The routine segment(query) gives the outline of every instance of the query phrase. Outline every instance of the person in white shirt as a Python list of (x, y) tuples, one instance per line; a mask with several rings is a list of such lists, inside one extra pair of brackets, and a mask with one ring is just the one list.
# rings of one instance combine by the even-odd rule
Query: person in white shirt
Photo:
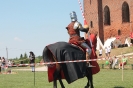
[(107, 59), (108, 57), (108, 50), (106, 46), (105, 48), (105, 53)]
[(102, 48), (100, 48), (99, 53), (99, 57), (102, 57)]
[(111, 50), (111, 46), (109, 46), (107, 47), (108, 57), (110, 57)]

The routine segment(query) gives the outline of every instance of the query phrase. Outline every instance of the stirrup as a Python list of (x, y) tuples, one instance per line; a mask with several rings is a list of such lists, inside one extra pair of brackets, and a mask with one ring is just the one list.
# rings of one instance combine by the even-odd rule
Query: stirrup
[(87, 67), (95, 67), (97, 66), (90, 65)]
[(97, 67), (95, 66), (94, 66), (89, 63), (87, 64), (89, 64), (88, 67)]

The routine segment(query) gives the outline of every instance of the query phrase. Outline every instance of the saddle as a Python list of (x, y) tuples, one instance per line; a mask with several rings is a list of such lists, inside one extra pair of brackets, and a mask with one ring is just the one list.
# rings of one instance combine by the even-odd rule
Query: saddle
[[(68, 42), (75, 47), (77, 47), (84, 52), (86, 52), (86, 48), (82, 47), (79, 43), (76, 42), (72, 43)], [(82, 40), (85, 40), (85, 42), (88, 42), (84, 39), (84, 37), (79, 38)]]
[(72, 46), (73, 44), (73, 46), (78, 48), (84, 52), (86, 52), (86, 49), (81, 46), (79, 46), (79, 45), (75, 43), (71, 43)]

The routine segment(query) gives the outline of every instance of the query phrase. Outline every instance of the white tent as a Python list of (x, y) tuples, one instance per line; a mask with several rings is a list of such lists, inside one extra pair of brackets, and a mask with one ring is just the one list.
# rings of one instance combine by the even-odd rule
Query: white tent
[(131, 43), (130, 41), (130, 38), (126, 38), (125, 43), (126, 44), (127, 44), (129, 48)]
[(97, 37), (97, 45), (96, 49), (99, 50), (100, 48), (101, 46), (103, 50), (104, 48), (104, 47), (99, 37)]
[(111, 46), (111, 42), (112, 42), (117, 38), (114, 37), (110, 37), (112, 38), (107, 39), (104, 44), (104, 48), (110, 46)]

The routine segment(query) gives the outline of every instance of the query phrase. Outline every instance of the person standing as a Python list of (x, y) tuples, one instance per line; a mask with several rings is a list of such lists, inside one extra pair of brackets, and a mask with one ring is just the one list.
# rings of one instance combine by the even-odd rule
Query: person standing
[(105, 47), (105, 51), (106, 59), (108, 59), (108, 51), (107, 47)]
[(100, 48), (99, 52), (99, 56), (101, 59), (102, 55), (102, 48)]
[(33, 52), (32, 51), (28, 52), (30, 53), (29, 57), (30, 61), (30, 66), (33, 73), (35, 70), (35, 56)]
[(6, 61), (4, 57), (2, 57), (2, 71), (5, 71), (6, 63)]
[(114, 55), (113, 63), (112, 68), (115, 69), (116, 69), (115, 66), (116, 65), (118, 64), (118, 58)]
[(111, 46), (109, 46), (107, 47), (108, 53), (108, 57), (110, 57), (111, 50)]

